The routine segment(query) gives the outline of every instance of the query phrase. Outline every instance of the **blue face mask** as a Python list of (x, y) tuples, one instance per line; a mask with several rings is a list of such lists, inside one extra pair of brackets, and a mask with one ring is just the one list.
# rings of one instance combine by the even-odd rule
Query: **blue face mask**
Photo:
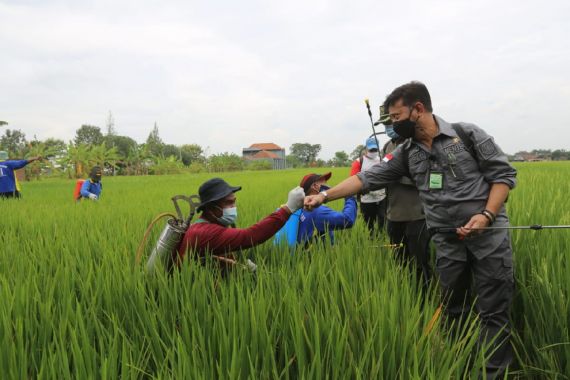
[(394, 130), (393, 126), (385, 126), (386, 133), (389, 138), (392, 139), (397, 139), (400, 137)]
[(235, 223), (237, 219), (238, 214), (237, 213), (237, 208), (235, 207), (230, 207), (232, 208), (227, 208), (221, 209), (223, 213), (223, 215), (222, 216), (217, 218), (217, 221), (221, 224), (227, 227)]

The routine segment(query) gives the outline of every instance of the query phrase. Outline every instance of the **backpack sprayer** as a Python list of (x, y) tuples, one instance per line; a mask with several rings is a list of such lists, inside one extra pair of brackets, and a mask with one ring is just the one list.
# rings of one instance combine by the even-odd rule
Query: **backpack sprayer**
[[(135, 263), (138, 265), (141, 261), (146, 241), (156, 223), (163, 218), (170, 217), (160, 235), (150, 255), (146, 265), (146, 269), (148, 273), (154, 273), (156, 269), (157, 265), (161, 266), (170, 274), (176, 262), (176, 251), (183, 239), (200, 204), (200, 199), (198, 195), (187, 196), (181, 195), (176, 195), (171, 198), (177, 215), (168, 212), (157, 215), (151, 222), (146, 230), (142, 240), (137, 249)], [(255, 273), (257, 267), (255, 263), (248, 259), (245, 264), (240, 264), (235, 260), (227, 257), (212, 255), (212, 257), (221, 263), (232, 266), (239, 266), (248, 270)], [(190, 210), (188, 216), (185, 218), (178, 203), (182, 200), (189, 204)]]
[[(190, 196), (176, 195), (171, 198), (176, 211), (176, 215), (169, 213), (161, 213), (154, 218), (149, 225), (137, 250), (136, 259), (136, 264), (140, 263), (143, 250), (147, 239), (155, 224), (163, 218), (170, 217), (160, 235), (150, 255), (146, 265), (146, 270), (150, 273), (154, 272), (158, 263), (162, 263), (163, 267), (169, 272), (172, 270), (176, 251), (182, 240), (200, 203), (199, 197), (195, 195)], [(179, 205), (179, 201), (186, 201), (190, 207), (189, 215), (185, 218)]]

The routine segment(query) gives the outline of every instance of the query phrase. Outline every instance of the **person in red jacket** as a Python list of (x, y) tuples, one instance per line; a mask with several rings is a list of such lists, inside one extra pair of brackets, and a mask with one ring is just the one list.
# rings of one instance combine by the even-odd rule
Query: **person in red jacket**
[(221, 178), (213, 178), (202, 184), (199, 189), (200, 204), (198, 210), (201, 214), (198, 220), (189, 227), (178, 250), (178, 263), (192, 250), (200, 259), (207, 255), (226, 256), (233, 252), (255, 246), (264, 242), (273, 236), (286, 222), (291, 214), (303, 207), (303, 203), (305, 195), (302, 187), (296, 187), (289, 192), (287, 203), (257, 223), (247, 228), (234, 228), (237, 217), (236, 194), (242, 188), (231, 186)]

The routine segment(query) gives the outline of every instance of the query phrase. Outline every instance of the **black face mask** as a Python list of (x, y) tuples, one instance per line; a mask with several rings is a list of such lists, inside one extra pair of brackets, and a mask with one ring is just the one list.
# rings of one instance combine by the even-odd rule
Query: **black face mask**
[(393, 129), (400, 137), (405, 138), (409, 138), (414, 137), (415, 133), (415, 128), (418, 121), (411, 121), (410, 118), (414, 108), (410, 108), (410, 116), (406, 119), (394, 122), (393, 125)]
[(100, 167), (94, 167), (91, 171), (89, 176), (93, 182), (100, 182), (102, 173)]

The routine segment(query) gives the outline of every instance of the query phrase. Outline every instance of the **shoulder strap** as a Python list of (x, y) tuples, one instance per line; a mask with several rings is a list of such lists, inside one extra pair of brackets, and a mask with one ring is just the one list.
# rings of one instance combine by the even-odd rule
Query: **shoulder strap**
[(407, 173), (408, 174), (404, 177), (407, 177), (411, 179), (412, 177), (409, 167), (409, 152), (407, 148), (406, 150), (404, 146), (402, 149), (403, 157), (403, 159)]
[(359, 161), (360, 167), (360, 171), (362, 171), (362, 168), (364, 157), (365, 156), (361, 155)]
[(465, 146), (467, 150), (476, 161), (477, 161), (477, 157), (476, 153), (474, 149), (474, 145), (472, 141), (468, 135), (459, 123), (452, 123), (451, 125), (454, 130), (457, 134)]
[(393, 140), (388, 140), (384, 145), (382, 149), (382, 154), (384, 155), (386, 154), (386, 150), (388, 146), (392, 141)]

